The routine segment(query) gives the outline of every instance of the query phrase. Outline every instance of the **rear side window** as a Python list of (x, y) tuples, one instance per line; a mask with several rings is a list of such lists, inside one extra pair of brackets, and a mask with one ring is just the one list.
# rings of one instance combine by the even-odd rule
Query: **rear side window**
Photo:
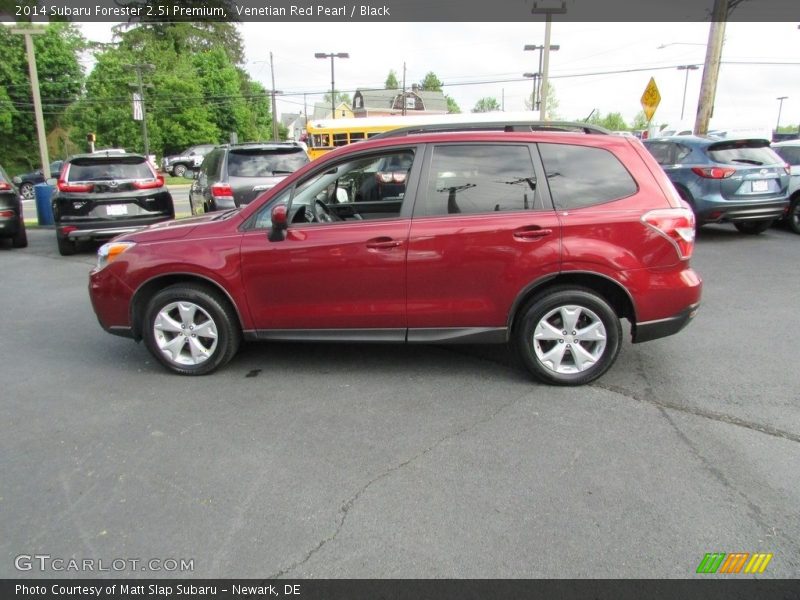
[(218, 177), (219, 173), (219, 169), (223, 152), (221, 150), (210, 152), (205, 158), (202, 164), (202, 171), (208, 176), (212, 178)]
[(527, 210), (542, 207), (536, 188), (537, 183), (529, 148), (525, 146), (475, 144), (438, 146), (434, 150), (429, 173), (424, 214), (433, 215), (465, 213), (469, 214)]
[(288, 151), (281, 151), (258, 149), (247, 149), (245, 150), (231, 150), (228, 157), (228, 175), (234, 177), (264, 177), (292, 173), (310, 161), (302, 149), (292, 149)]
[(154, 179), (154, 174), (143, 158), (134, 157), (129, 159), (111, 158), (100, 158), (79, 159), (71, 162), (67, 177), (67, 181), (90, 181), (115, 180)]
[(539, 146), (551, 194), (556, 208), (564, 210), (585, 207), (603, 203), (626, 197), (636, 193), (638, 186), (628, 171), (614, 155), (605, 149), (573, 145), (540, 143)]
[(774, 151), (784, 160), (791, 165), (800, 165), (800, 146), (783, 146), (774, 148)]
[(754, 140), (732, 140), (711, 145), (707, 151), (708, 156), (715, 162), (725, 164), (773, 165), (784, 163), (770, 147), (766, 141)]
[(672, 142), (653, 142), (645, 144), (647, 149), (654, 157), (660, 165), (671, 165), (678, 164), (691, 153), (691, 149), (683, 145)]

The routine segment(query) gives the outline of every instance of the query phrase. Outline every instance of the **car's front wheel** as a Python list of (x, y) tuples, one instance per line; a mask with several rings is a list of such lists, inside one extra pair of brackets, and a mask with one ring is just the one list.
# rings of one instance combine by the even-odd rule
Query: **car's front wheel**
[(184, 165), (182, 164), (178, 164), (173, 167), (173, 173), (175, 177), (183, 177), (187, 169), (188, 168)]
[(535, 298), (521, 311), (519, 323), (515, 329), (515, 340), (517, 351), (524, 364), (537, 379), (547, 383), (559, 385), (582, 385), (595, 380), (607, 371), (615, 361), (620, 350), (621, 330), (620, 320), (609, 304), (602, 298), (588, 289), (558, 287)]
[(771, 225), (773, 221), (771, 220), (761, 220), (757, 221), (747, 221), (735, 222), (734, 225), (738, 231), (745, 234), (754, 235), (760, 234), (766, 231)]
[(33, 184), (29, 182), (26, 182), (21, 184), (19, 188), (20, 192), (24, 199), (29, 200), (33, 199), (35, 195), (34, 188)]
[(145, 314), (144, 337), (146, 345), (155, 358), (171, 371), (186, 375), (201, 375), (211, 373), (231, 360), (238, 350), (241, 336), (237, 318), (230, 304), (220, 293), (205, 286), (187, 283), (172, 285), (157, 293), (149, 302)]

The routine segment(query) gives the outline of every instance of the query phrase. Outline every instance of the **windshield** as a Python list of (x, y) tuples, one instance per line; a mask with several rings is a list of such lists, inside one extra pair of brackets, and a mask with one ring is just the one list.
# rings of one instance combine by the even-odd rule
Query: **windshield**
[(228, 159), (228, 174), (233, 177), (267, 177), (275, 175), (285, 175), (295, 171), (310, 161), (302, 149), (298, 149), (278, 150), (271, 149), (235, 150), (230, 152)]
[(732, 164), (769, 165), (782, 164), (783, 162), (772, 149), (767, 146), (768, 142), (759, 140), (743, 140), (733, 141), (716, 144), (709, 147), (708, 152), (709, 157), (717, 163)]
[(114, 158), (110, 159), (89, 159), (77, 160), (71, 163), (67, 176), (68, 181), (128, 180), (139, 179), (154, 179), (154, 174), (143, 158), (134, 157), (129, 159)]

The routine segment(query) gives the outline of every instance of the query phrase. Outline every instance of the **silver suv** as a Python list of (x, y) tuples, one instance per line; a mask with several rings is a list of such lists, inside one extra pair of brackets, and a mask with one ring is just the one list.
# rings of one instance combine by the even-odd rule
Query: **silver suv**
[(771, 145), (773, 149), (790, 167), (791, 171), (791, 178), (789, 184), (789, 192), (790, 202), (786, 217), (789, 227), (796, 233), (800, 234), (800, 139), (795, 139), (775, 143)]

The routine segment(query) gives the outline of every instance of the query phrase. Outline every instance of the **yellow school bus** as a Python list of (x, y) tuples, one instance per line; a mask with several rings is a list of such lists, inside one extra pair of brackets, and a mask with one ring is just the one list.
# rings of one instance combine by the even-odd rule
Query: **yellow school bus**
[(403, 127), (411, 127), (421, 125), (456, 125), (474, 123), (529, 122), (534, 121), (532, 112), (494, 112), (490, 113), (472, 113), (462, 114), (389, 116), (312, 120), (307, 123), (307, 136), (308, 153), (312, 161), (337, 147), (344, 146), (367, 139), (380, 133)]

